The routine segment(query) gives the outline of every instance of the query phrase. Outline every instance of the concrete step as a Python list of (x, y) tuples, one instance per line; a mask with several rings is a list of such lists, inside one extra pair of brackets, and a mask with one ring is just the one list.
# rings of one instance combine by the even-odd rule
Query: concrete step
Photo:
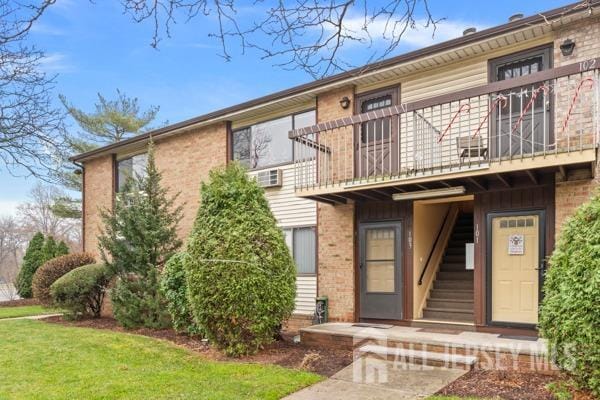
[(474, 294), (473, 290), (439, 289), (433, 289), (430, 293), (430, 299), (440, 300), (453, 299), (473, 299)]
[(456, 321), (472, 322), (474, 319), (474, 315), (473, 310), (456, 309), (442, 308), (431, 308), (427, 307), (423, 309), (423, 318), (430, 319), (434, 319)]
[(434, 289), (448, 289), (469, 290), (473, 290), (474, 286), (472, 279), (467, 281), (459, 280), (436, 280), (434, 283)]
[(473, 299), (433, 299), (431, 298), (427, 300), (427, 308), (438, 309), (459, 309), (464, 310), (473, 311), (474, 307)]
[(463, 232), (458, 232), (454, 231), (451, 236), (451, 240), (464, 240), (469, 241), (469, 242), (473, 240), (474, 236), (472, 232), (467, 232), (461, 233)]
[(406, 349), (399, 347), (390, 347), (373, 344), (369, 344), (359, 348), (360, 355), (374, 355), (391, 361), (400, 362), (406, 362), (414, 364), (441, 367), (471, 370), (477, 362), (476, 356), (471, 356), (448, 353), (433, 352), (420, 350)]
[(459, 271), (450, 271), (444, 270), (446, 271), (439, 271), (436, 278), (438, 280), (457, 280), (464, 281), (473, 280), (473, 271), (465, 271), (467, 270)]
[(463, 246), (449, 247), (446, 250), (445, 255), (462, 255), (464, 258), (465, 253), (465, 249), (464, 244)]

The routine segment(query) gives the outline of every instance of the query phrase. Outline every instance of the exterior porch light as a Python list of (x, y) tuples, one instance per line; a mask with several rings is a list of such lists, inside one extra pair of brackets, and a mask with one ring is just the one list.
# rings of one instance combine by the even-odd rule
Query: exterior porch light
[(350, 105), (351, 101), (350, 100), (347, 96), (344, 96), (340, 101), (340, 106), (344, 109), (348, 109)]
[(571, 56), (575, 47), (575, 42), (570, 39), (566, 39), (560, 46), (560, 49), (563, 56)]
[(392, 196), (393, 200), (397, 201), (419, 199), (423, 199), (430, 198), (448, 196), (465, 194), (466, 190), (464, 186), (456, 186), (454, 187), (445, 188), (437, 189), (425, 190), (410, 192), (397, 193)]

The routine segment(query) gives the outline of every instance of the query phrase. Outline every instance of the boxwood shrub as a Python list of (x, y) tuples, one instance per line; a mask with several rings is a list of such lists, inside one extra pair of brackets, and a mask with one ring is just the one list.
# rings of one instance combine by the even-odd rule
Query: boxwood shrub
[(578, 384), (589, 389), (600, 398), (600, 235), (600, 193), (596, 193), (589, 203), (582, 205), (562, 227), (559, 239), (550, 261), (550, 267), (547, 273), (543, 290), (544, 294), (540, 317), (540, 329), (543, 337), (547, 338), (556, 362), (562, 369), (569, 371)]
[(41, 304), (48, 306), (52, 306), (52, 299), (50, 291), (50, 287), (56, 280), (70, 271), (81, 266), (95, 263), (94, 257), (88, 253), (73, 253), (54, 258), (46, 262), (35, 272), (32, 283), (33, 297), (39, 300)]
[(255, 352), (275, 337), (283, 321), (290, 317), (294, 307), (295, 287), (295, 266), (281, 230), (277, 226), (262, 189), (254, 179), (249, 178), (244, 168), (234, 163), (225, 168), (211, 171), (209, 182), (201, 185), (201, 203), (187, 249), (189, 256), (184, 259), (188, 289), (188, 295), (195, 319), (202, 328), (207, 338), (230, 355), (236, 356)]
[(52, 284), (50, 290), (54, 304), (64, 310), (67, 316), (72, 318), (91, 317), (96, 317), (100, 316), (103, 301), (106, 289), (111, 279), (112, 274), (105, 264), (91, 264), (76, 268), (62, 276)]
[(160, 289), (167, 302), (167, 308), (171, 316), (174, 329), (181, 333), (186, 333), (190, 335), (200, 335), (201, 331), (199, 327), (194, 321), (187, 295), (187, 288), (186, 277), (184, 267), (184, 260), (188, 255), (184, 252), (180, 252), (171, 257), (167, 263), (162, 273), (160, 285)]

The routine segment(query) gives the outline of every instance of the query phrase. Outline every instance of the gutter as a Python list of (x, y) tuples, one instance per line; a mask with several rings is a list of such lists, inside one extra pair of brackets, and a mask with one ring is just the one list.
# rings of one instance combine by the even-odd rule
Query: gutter
[(216, 122), (238, 112), (262, 105), (319, 89), (323, 89), (332, 84), (341, 84), (368, 73), (373, 73), (391, 66), (468, 44), (533, 25), (544, 23), (550, 23), (551, 19), (577, 13), (587, 9), (590, 13), (593, 7), (600, 5), (600, 0), (590, 0), (589, 2), (581, 1), (504, 24), (481, 31), (410, 52), (335, 75), (317, 80), (245, 102), (173, 124), (165, 127), (153, 130), (135, 137), (102, 147), (71, 157), (70, 161), (82, 161), (97, 156), (115, 149), (145, 141), (151, 137), (158, 139), (162, 136), (186, 128), (190, 129), (196, 125), (209, 122)]

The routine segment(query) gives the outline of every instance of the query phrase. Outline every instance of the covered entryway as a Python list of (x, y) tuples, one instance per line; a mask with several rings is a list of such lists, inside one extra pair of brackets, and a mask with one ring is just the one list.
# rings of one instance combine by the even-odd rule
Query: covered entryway
[(360, 225), (359, 232), (360, 258), (359, 272), (360, 286), (360, 317), (367, 319), (391, 319), (398, 320), (402, 318), (402, 270), (401, 222), (383, 222), (381, 223), (364, 223)]
[(545, 249), (544, 232), (545, 216), (543, 211), (522, 211), (524, 212), (489, 213), (487, 222), (489, 235), (488, 248), (489, 259), (487, 271), (488, 278), (487, 293), (488, 303), (488, 323), (493, 324), (520, 326), (532, 326), (537, 325), (540, 296), (540, 289), (542, 285)]

